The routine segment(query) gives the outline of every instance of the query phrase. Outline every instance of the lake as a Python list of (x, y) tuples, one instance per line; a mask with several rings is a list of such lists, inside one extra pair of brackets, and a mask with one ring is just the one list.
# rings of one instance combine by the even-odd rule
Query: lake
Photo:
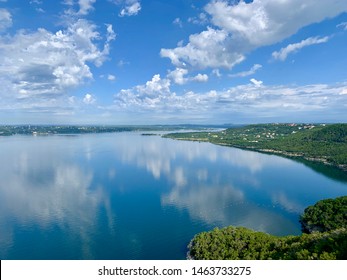
[(347, 195), (347, 174), (326, 166), (296, 161), (276, 156), (205, 143), (172, 140), (154, 136), (143, 136), (138, 132), (126, 133), (94, 134), (70, 136), (22, 136), (0, 137), (0, 259), (185, 259), (189, 241), (199, 232), (230, 225), (242, 226), (280, 236), (300, 234), (299, 214), (307, 207), (322, 199)]

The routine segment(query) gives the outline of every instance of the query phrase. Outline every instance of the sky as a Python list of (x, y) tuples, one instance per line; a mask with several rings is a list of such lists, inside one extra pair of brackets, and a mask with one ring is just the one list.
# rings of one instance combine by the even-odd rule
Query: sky
[(94, 124), (117, 125), (156, 124), (230, 124), (284, 122), (347, 122), (347, 0), (153, 0), (0, 0), (0, 124)]

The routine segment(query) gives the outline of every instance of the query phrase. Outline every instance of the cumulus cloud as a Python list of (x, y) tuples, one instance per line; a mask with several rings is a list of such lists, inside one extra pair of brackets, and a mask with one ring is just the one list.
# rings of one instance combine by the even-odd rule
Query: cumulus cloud
[(194, 81), (201, 82), (207, 82), (208, 80), (208, 75), (206, 74), (199, 74), (201, 73), (197, 74), (197, 75), (191, 79)]
[(347, 103), (346, 85), (342, 84), (330, 86), (323, 84), (316, 84), (304, 86), (265, 86), (261, 80), (251, 79), (249, 84), (242, 85), (219, 91), (213, 90), (205, 92), (196, 92), (190, 91), (183, 94), (177, 94), (172, 91), (169, 80), (165, 78), (161, 79), (159, 75), (155, 75), (152, 80), (143, 85), (138, 86), (128, 89), (124, 89), (114, 95), (114, 101), (113, 110), (127, 112), (131, 112), (135, 115), (139, 113), (146, 115), (156, 112), (156, 115), (171, 117), (177, 121), (189, 118), (200, 119), (222, 118), (229, 119), (233, 116), (250, 119), (259, 118), (275, 118), (281, 120), (289, 121), (297, 116), (298, 120), (308, 120), (313, 115), (324, 116), (325, 121), (336, 115), (340, 115), (346, 110), (343, 104)]
[(205, 103), (206, 96), (203, 95), (199, 97), (199, 94), (189, 92), (181, 96), (171, 91), (170, 84), (171, 86), (170, 80), (166, 78), (161, 79), (159, 75), (154, 75), (154, 77), (144, 85), (137, 86), (130, 89), (122, 90), (114, 96), (115, 98), (114, 103), (116, 108), (122, 108), (123, 110), (137, 112), (146, 112), (154, 110), (157, 113), (161, 112), (170, 113), (177, 113), (177, 111), (191, 110), (193, 112), (208, 104)]
[(140, 1), (136, 0), (127, 0), (123, 1), (117, 1), (123, 4), (122, 5), (125, 7), (120, 11), (119, 16), (121, 17), (128, 16), (132, 16), (136, 15), (140, 12), (141, 8), (141, 6)]
[(116, 79), (116, 77), (114, 76), (115, 75), (109, 74), (107, 78), (107, 79), (111, 81), (115, 81)]
[(92, 104), (96, 102), (96, 98), (91, 94), (89, 94), (89, 93), (85, 95), (83, 99), (83, 101), (84, 103), (89, 105)]
[(208, 67), (218, 68), (221, 67), (230, 68), (244, 60), (244, 56), (240, 53), (234, 52), (229, 52), (225, 47), (231, 39), (229, 35), (226, 31), (208, 27), (208, 29), (198, 34), (194, 34), (189, 37), (189, 42), (186, 46), (178, 47), (174, 49), (161, 49), (160, 53), (162, 57), (166, 57), (170, 59), (173, 64), (178, 67), (185, 67), (187, 63), (193, 67), (200, 69)]
[(327, 18), (336, 16), (343, 12), (347, 11), (347, 0), (333, 2), (326, 0), (319, 1), (309, 0), (304, 1), (298, 0), (283, 1), (271, 0), (257, 0), (250, 3), (246, 3), (242, 0), (236, 5), (229, 5), (227, 1), (213, 1), (206, 6), (206, 10), (212, 17), (212, 22), (217, 26), (232, 33), (252, 46), (258, 47), (275, 43), (280, 41), (294, 34), (301, 28), (307, 25), (321, 21)]
[(151, 95), (152, 94), (158, 92), (163, 92), (165, 93), (169, 91), (170, 85), (170, 81), (167, 79), (161, 79), (160, 75), (159, 74), (155, 74), (157, 75), (154, 75), (151, 81), (146, 82), (145, 86), (138, 86), (136, 87), (139, 92), (147, 93)]
[(311, 37), (304, 40), (298, 43), (290, 44), (279, 51), (276, 51), (272, 53), (272, 57), (275, 59), (284, 61), (287, 57), (289, 54), (297, 52), (301, 49), (308, 46), (312, 45), (325, 43), (328, 42), (329, 38), (328, 36), (320, 38), (318, 37)]
[(254, 64), (251, 68), (250, 70), (241, 72), (235, 74), (231, 74), (228, 76), (233, 78), (236, 77), (244, 77), (252, 75), (258, 70), (262, 68), (262, 65), (258, 64)]
[(8, 10), (4, 9), (0, 9), (0, 32), (3, 31), (12, 26), (12, 18), (11, 14)]
[(253, 78), (249, 80), (251, 81), (250, 82), (256, 86), (259, 87), (263, 84), (263, 81), (257, 80)]
[(174, 81), (174, 83), (181, 85), (186, 83), (187, 82), (187, 78), (184, 76), (188, 74), (188, 70), (186, 69), (180, 68), (176, 68), (175, 70), (168, 72), (170, 73), (166, 76)]
[(281, 41), (296, 33), (300, 28), (338, 15), (347, 11), (347, 0), (337, 1), (324, 0), (320, 1), (310, 0), (303, 1), (299, 0), (282, 1), (274, 0), (255, 0), (249, 3), (242, 1), (236, 1), (214, 0), (205, 6), (205, 10), (211, 18), (211, 23), (216, 27), (208, 27), (208, 29), (199, 33), (191, 35), (187, 44), (183, 46), (171, 49), (162, 49), (160, 53), (162, 57), (168, 57), (175, 66), (188, 65), (192, 67), (205, 68), (216, 68), (223, 67), (229, 69), (244, 60), (246, 54), (251, 51), (259, 47), (273, 44)]
[(120, 107), (129, 109), (133, 108), (138, 109), (144, 109), (155, 108), (159, 103), (163, 104), (167, 103), (167, 96), (171, 94), (170, 89), (170, 84), (171, 84), (169, 79), (161, 79), (160, 74), (155, 74), (152, 79), (145, 84), (136, 86), (130, 89), (124, 89), (119, 92), (115, 97), (115, 103)]
[(79, 0), (78, 3), (80, 7), (79, 12), (78, 10), (78, 14), (85, 15), (87, 15), (90, 11), (94, 9), (93, 6), (93, 4), (97, 1), (95, 0)]
[(188, 70), (183, 68), (177, 68), (174, 70), (169, 72), (167, 76), (170, 79), (175, 83), (181, 85), (182, 85), (190, 81), (203, 82), (207, 82), (208, 80), (208, 75), (199, 73), (195, 76), (191, 77), (186, 77), (187, 73), (188, 75)]
[[(63, 0), (62, 3), (63, 4), (70, 7), (69, 9), (64, 11), (66, 18), (65, 16), (65, 21), (69, 22), (71, 19), (71, 17), (75, 18), (76, 17), (85, 16), (89, 14), (90, 12), (94, 10), (93, 4), (94, 5), (96, 1), (97, 0), (77, 0), (79, 1), (71, 0)], [(78, 3), (78, 9), (76, 6), (76, 11), (74, 8)]]
[[(72, 24), (66, 29), (53, 33), (41, 28), (34, 32), (18, 31), (14, 36), (0, 37), (0, 80), (4, 90), (3, 95), (11, 96), (14, 98), (24, 98), (39, 95), (53, 96), (58, 94), (62, 94), (72, 87), (82, 84), (85, 80), (92, 79), (93, 75), (88, 64), (92, 63), (98, 66), (102, 65), (108, 54), (109, 50), (109, 41), (114, 39), (112, 36), (107, 39), (102, 50), (96, 44), (101, 40), (100, 35), (96, 30), (96, 26), (88, 21), (80, 19)], [(108, 26), (108, 30), (110, 34), (112, 29)]]

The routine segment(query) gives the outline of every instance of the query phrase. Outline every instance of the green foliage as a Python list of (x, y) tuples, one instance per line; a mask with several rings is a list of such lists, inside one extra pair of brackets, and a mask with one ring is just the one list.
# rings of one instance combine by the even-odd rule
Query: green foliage
[(340, 228), (347, 228), (347, 196), (343, 196), (335, 199), (328, 199), (319, 201), (315, 205), (307, 207), (304, 211), (300, 218), (300, 221), (302, 225), (303, 232), (310, 233), (315, 231), (324, 232), (334, 230)]
[(343, 228), (329, 232), (323, 233), (304, 234), (300, 236), (295, 236), (277, 237), (261, 232), (255, 232), (249, 229), (234, 227), (230, 226), (222, 229), (217, 228), (212, 231), (198, 234), (194, 237), (189, 246), (191, 258), (202, 260), (265, 260), (274, 259), (303, 260), (314, 259), (318, 260), (333, 259), (347, 259), (347, 230)]
[(347, 143), (347, 125), (345, 124), (333, 124), (335, 125), (330, 125), (326, 127), (323, 129), (312, 131), (312, 133), (306, 137), (309, 140), (315, 141), (334, 142), (339, 142), (339, 143), (343, 142)]
[(336, 259), (347, 260), (347, 230), (346, 226), (347, 218), (347, 213), (346, 208), (347, 196), (334, 199), (329, 199), (321, 201), (307, 208), (301, 218), (304, 223), (320, 229), (320, 232), (316, 231), (309, 234), (304, 233), (299, 236), (276, 237), (262, 232), (257, 232), (241, 227), (235, 227), (231, 226), (220, 229), (216, 228), (209, 232), (204, 232), (196, 235), (189, 244), (189, 254), (191, 258), (205, 260), (256, 260), (275, 259), (298, 260), (334, 260)]
[(217, 228), (210, 232), (205, 232), (195, 236), (190, 245), (190, 255), (195, 259), (207, 259), (214, 260), (221, 259), (225, 260), (230, 259), (236, 260), (249, 259), (269, 259), (274, 252), (273, 251), (281, 241), (265, 233), (257, 232), (244, 228), (238, 228), (230, 226), (222, 229)]
[(239, 128), (231, 128), (221, 132), (212, 132), (169, 134), (167, 137), (184, 140), (207, 141), (213, 143), (266, 152), (281, 154), (285, 156), (300, 157), (310, 160), (318, 161), (339, 167), (343, 169), (347, 170), (347, 124), (316, 125), (308, 124), (260, 124), (258, 125), (250, 125)]
[(146, 125), (138, 126), (132, 125), (126, 126), (118, 125), (120, 126), (86, 125), (81, 126), (79, 125), (0, 125), (0, 136), (23, 135), (43, 135), (66, 134), (75, 134), (98, 133), (128, 132), (133, 131), (168, 131), (186, 129), (206, 129), (211, 126), (195, 125)]

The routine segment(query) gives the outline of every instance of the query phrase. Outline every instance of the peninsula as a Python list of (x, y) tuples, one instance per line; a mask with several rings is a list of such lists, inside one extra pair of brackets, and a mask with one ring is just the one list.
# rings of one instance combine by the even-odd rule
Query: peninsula
[(274, 123), (276, 124), (258, 124), (232, 128), (217, 132), (207, 132), (173, 133), (165, 135), (164, 137), (180, 140), (200, 141), (209, 142), (215, 144), (229, 146), (261, 152), (281, 155), (286, 157), (297, 158), (302, 158), (306, 160), (321, 162), (327, 165), (334, 166), (347, 172), (347, 124), (284, 124)]

